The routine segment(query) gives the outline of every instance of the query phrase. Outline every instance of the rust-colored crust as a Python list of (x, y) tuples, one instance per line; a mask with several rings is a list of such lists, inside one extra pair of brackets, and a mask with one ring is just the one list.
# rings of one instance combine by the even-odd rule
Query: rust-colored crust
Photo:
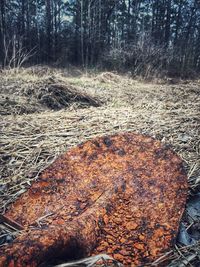
[(71, 259), (75, 257), (82, 257), (100, 253), (106, 253), (118, 260), (126, 266), (139, 266), (157, 258), (160, 254), (166, 251), (173, 245), (178, 229), (180, 219), (184, 210), (187, 194), (187, 178), (182, 166), (182, 161), (170, 148), (163, 146), (160, 142), (150, 137), (131, 133), (110, 136), (97, 138), (70, 149), (67, 153), (60, 157), (40, 175), (39, 179), (13, 204), (5, 215), (25, 227), (25, 231), (10, 245), (2, 249), (0, 256), (0, 267), (13, 266), (17, 267), (28, 266), (34, 267), (46, 261), (57, 257)]

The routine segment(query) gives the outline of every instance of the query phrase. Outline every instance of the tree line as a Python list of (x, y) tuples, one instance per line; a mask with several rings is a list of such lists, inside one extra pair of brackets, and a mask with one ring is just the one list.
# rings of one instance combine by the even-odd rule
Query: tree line
[(63, 66), (70, 64), (78, 65), (83, 67), (100, 66), (110, 69), (130, 70), (132, 73), (148, 75), (154, 72), (162, 72), (176, 76), (191, 76), (200, 72), (200, 0), (195, 0), (0, 0), (0, 61), (2, 68), (7, 66), (14, 67), (29, 62), (30, 64), (53, 63)]

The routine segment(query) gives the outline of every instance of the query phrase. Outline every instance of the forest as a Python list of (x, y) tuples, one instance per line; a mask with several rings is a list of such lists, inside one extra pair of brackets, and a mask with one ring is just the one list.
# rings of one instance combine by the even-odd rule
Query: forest
[(186, 78), (194, 78), (200, 71), (200, 0), (195, 0), (0, 0), (0, 63), (2, 67), (18, 67), (24, 64), (52, 64), (63, 67), (70, 64), (84, 68), (99, 67), (104, 69), (122, 71), (130, 71), (133, 76), (153, 76), (163, 75)]

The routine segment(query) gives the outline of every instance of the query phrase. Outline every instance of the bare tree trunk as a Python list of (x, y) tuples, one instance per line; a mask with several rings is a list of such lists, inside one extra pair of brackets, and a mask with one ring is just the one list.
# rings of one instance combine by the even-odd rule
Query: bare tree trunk
[(60, 34), (61, 30), (61, 6), (62, 2), (61, 4), (62, 0), (59, 0), (58, 3), (58, 30)]
[(166, 13), (166, 18), (165, 33), (165, 46), (168, 47), (169, 42), (170, 38), (171, 22), (171, 0), (167, 0)]
[(21, 31), (21, 37), (22, 35), (24, 40), (25, 36), (25, 0), (22, 0), (21, 7), (21, 11), (22, 9), (21, 14), (22, 12), (21, 17), (21, 26), (22, 24)]
[(178, 13), (176, 15), (176, 21), (175, 36), (174, 43), (176, 46), (178, 39), (179, 30), (181, 26), (181, 24), (180, 26), (181, 22), (181, 18), (182, 4), (182, 0), (180, 0), (178, 8)]
[(32, 44), (31, 26), (31, 22), (30, 9), (30, 5), (29, 1), (25, 1), (27, 2), (26, 11), (26, 18), (27, 24), (26, 29), (27, 43), (27, 47), (28, 51), (30, 51), (32, 47), (31, 43)]
[(5, 2), (6, 1), (2, 0), (0, 2), (0, 60), (2, 64), (2, 67), (4, 67), (5, 52), (4, 49), (4, 42), (6, 33), (5, 20)]
[(82, 64), (83, 68), (85, 66), (84, 53), (84, 34), (83, 19), (83, 0), (81, 0), (81, 54)]
[(57, 1), (55, 1), (54, 4), (54, 59), (55, 61), (57, 57), (58, 43), (58, 23), (57, 19), (58, 11)]
[(128, 43), (130, 41), (131, 37), (131, 0), (128, 0), (128, 6), (127, 10), (128, 14), (127, 13), (128, 18), (127, 23), (128, 24), (127, 27), (127, 35)]
[(52, 32), (51, 25), (52, 27), (51, 11), (51, 0), (46, 0), (45, 5), (46, 3), (46, 31), (47, 53), (47, 61), (49, 61), (52, 50)]

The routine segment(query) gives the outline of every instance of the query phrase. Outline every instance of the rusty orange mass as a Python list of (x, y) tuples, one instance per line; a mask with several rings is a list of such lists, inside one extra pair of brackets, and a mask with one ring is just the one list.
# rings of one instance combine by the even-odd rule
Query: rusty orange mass
[(18, 267), (27, 266), (34, 267), (49, 262), (54, 263), (57, 259), (69, 260), (102, 253), (106, 253), (127, 266), (143, 266), (171, 248), (174, 243), (183, 211), (185, 206), (187, 194), (187, 178), (182, 165), (182, 160), (168, 147), (161, 144), (161, 142), (147, 136), (131, 133), (126, 133), (96, 138), (71, 149), (65, 154), (60, 157), (42, 173), (39, 178), (15, 203), (11, 205), (5, 216), (25, 227), (21, 235), (16, 238), (12, 244), (1, 248), (0, 257), (0, 266)]

